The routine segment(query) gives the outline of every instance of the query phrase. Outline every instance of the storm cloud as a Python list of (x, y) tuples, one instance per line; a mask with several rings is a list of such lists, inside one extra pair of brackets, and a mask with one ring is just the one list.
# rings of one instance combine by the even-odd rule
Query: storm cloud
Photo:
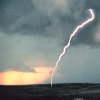
[[(86, 44), (90, 45), (93, 44), (97, 44), (95, 41), (94, 37), (94, 33), (96, 33), (96, 27), (100, 22), (99, 20), (100, 14), (98, 10), (100, 9), (99, 5), (96, 3), (99, 1), (95, 1), (85, 0), (86, 1), (80, 0), (61, 0), (63, 1), (57, 0), (47, 0), (49, 1), (43, 0), (20, 0), (9, 0), (5, 1), (1, 0), (0, 11), (1, 18), (0, 19), (0, 30), (5, 33), (8, 34), (14, 34), (31, 35), (35, 36), (37, 35), (49, 38), (49, 37), (53, 38), (58, 37), (60, 38), (61, 36), (62, 45), (64, 42), (64, 46), (65, 44), (69, 37), (69, 36), (71, 33), (75, 28), (79, 24), (89, 16), (87, 9), (88, 11), (88, 8), (91, 8), (95, 10), (96, 16), (96, 20), (81, 31), (80, 34), (77, 35), (76, 39), (73, 44)], [(66, 37), (66, 38), (63, 37), (67, 36)]]
[[(100, 1), (96, 0), (44, 0), (0, 0), (0, 70), (2, 71), (10, 69), (13, 69), (21, 71), (31, 71), (35, 72), (35, 70), (31, 69), (31, 67), (42, 66), (54, 66), (57, 59), (62, 49), (66, 44), (68, 40), (70, 35), (76, 27), (80, 24), (85, 20), (90, 17), (89, 12), (88, 14), (88, 9), (92, 8), (95, 12), (96, 17), (94, 21), (85, 27), (73, 38), (72, 43), (72, 51), (67, 51), (69, 52), (63, 60), (63, 64), (60, 65), (63, 66), (71, 72), (71, 68), (73, 69), (72, 65), (76, 62), (75, 68), (79, 67), (79, 70), (75, 70), (75, 73), (71, 73), (73, 77), (73, 75), (78, 72), (78, 71), (83, 71), (81, 75), (85, 77), (84, 72), (88, 73), (89, 71), (82, 65), (89, 66), (93, 66), (91, 63), (92, 59), (95, 62), (96, 59), (100, 59), (97, 55), (100, 53), (99, 49), (100, 41), (100, 28), (99, 30), (100, 24)], [(78, 61), (80, 63), (78, 66), (78, 62), (75, 58), (73, 62), (69, 62), (72, 61), (70, 60), (76, 57), (75, 53), (78, 53), (78, 49), (80, 53), (80, 55), (83, 55), (83, 60)], [(96, 69), (99, 69), (100, 62), (96, 62)], [(65, 70), (61, 69), (62, 70), (58, 72), (63, 76), (63, 72), (66, 73)], [(88, 52), (90, 54), (87, 60), (84, 58), (88, 56)], [(91, 58), (92, 53), (95, 53), (93, 58)], [(71, 77), (67, 77), (70, 81), (70, 78), (73, 80)], [(78, 78), (77, 78), (76, 80), (82, 80)], [(66, 81), (66, 77), (63, 79)], [(60, 82), (57, 79), (56, 82)], [(84, 64), (82, 61), (84, 60)], [(93, 47), (92, 49), (90, 48)], [(67, 62), (65, 61), (68, 60)]]

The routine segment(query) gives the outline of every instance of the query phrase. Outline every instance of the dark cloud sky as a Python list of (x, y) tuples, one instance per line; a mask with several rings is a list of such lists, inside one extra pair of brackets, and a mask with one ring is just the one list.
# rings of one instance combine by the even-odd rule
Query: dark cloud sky
[[(100, 1), (98, 0), (0, 0), (0, 70), (14, 69), (17, 70), (30, 71), (32, 70), (26, 66), (54, 66), (57, 59), (63, 47), (66, 43), (68, 40), (70, 35), (76, 27), (78, 25), (83, 22), (83, 21), (89, 17), (88, 10), (90, 8), (94, 9), (96, 16), (96, 20), (88, 25), (78, 33), (72, 41), (72, 46), (68, 51), (68, 52), (61, 63), (62, 69), (58, 72), (64, 77), (61, 81), (62, 82), (73, 81), (71, 82), (77, 81), (86, 82), (89, 78), (89, 82), (98, 82), (99, 77), (97, 77), (97, 79), (90, 79), (90, 76), (94, 76), (94, 78), (99, 75), (98, 69), (100, 64), (99, 61), (100, 57), (99, 56), (100, 52), (99, 48), (100, 42), (100, 28), (99, 30), (100, 24)], [(96, 69), (97, 73), (93, 71), (90, 72), (91, 65), (93, 70)], [(87, 77), (86, 77), (85, 73), (89, 73), (91, 74)], [(76, 69), (74, 73), (72, 73), (73, 67)], [(66, 78), (64, 74), (64, 73), (68, 73)], [(60, 80), (55, 79), (56, 82), (60, 82)], [(79, 57), (75, 54), (79, 53)], [(73, 59), (76, 58), (78, 59)]]

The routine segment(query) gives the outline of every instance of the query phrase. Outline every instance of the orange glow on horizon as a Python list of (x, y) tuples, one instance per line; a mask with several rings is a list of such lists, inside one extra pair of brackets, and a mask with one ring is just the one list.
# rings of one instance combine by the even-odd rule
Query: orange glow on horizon
[(36, 67), (34, 68), (36, 71), (36, 73), (32, 72), (24, 72), (12, 70), (1, 72), (0, 73), (0, 85), (20, 85), (35, 84), (39, 84), (43, 83), (49, 79), (51, 75), (50, 76), (50, 71), (53, 69), (50, 67)]

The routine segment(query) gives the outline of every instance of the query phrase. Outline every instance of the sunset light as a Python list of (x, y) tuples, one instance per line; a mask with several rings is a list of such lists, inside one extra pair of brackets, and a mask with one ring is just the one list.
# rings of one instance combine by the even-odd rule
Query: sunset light
[(12, 70), (0, 72), (0, 85), (20, 85), (35, 84), (39, 84), (43, 83), (49, 79), (50, 78), (50, 74), (51, 68), (49, 67), (36, 67), (33, 69), (37, 71), (35, 72), (25, 72)]

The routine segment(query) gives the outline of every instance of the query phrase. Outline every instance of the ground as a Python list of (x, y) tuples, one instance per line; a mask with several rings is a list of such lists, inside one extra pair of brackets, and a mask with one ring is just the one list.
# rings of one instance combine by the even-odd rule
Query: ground
[[(22, 100), (36, 100), (34, 99), (39, 100), (41, 99), (46, 100), (100, 100), (100, 84), (96, 84), (84, 83), (65, 83), (67, 84), (63, 83), (65, 84), (54, 84), (52, 88), (50, 85), (51, 84), (37, 85), (32, 85), (10, 86), (0, 86), (0, 98), (3, 98), (1, 99), (0, 100), (15, 100), (13, 99)], [(79, 98), (81, 99), (76, 99)]]

